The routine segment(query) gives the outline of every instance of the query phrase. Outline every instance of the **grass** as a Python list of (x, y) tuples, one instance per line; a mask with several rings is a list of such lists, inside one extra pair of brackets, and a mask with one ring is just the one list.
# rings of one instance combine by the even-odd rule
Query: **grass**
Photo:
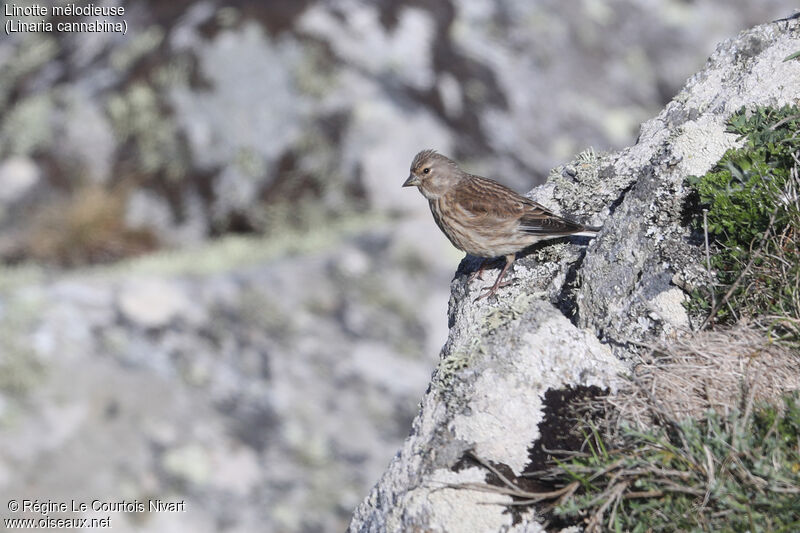
[[(365, 213), (331, 221), (329, 224), (307, 231), (289, 229), (280, 235), (266, 237), (257, 235), (228, 235), (193, 246), (172, 250), (158, 250), (152, 253), (126, 258), (112, 263), (88, 266), (73, 272), (67, 276), (83, 277), (89, 275), (94, 278), (128, 276), (192, 276), (209, 275), (270, 261), (288, 256), (317, 253), (337, 247), (345, 240), (359, 233), (388, 224), (390, 219), (381, 213)], [(37, 283), (48, 277), (48, 270), (40, 265), (44, 262), (39, 259), (39, 263), (25, 262), (15, 266), (0, 265), (0, 292), (24, 285)]]
[(779, 109), (759, 108), (753, 111), (740, 110), (732, 116), (727, 131), (738, 134), (743, 144), (740, 148), (729, 150), (712, 170), (703, 176), (692, 176), (686, 180), (696, 193), (698, 205), (694, 205), (693, 224), (698, 230), (707, 232), (713, 254), (708, 258), (713, 280), (706, 289), (694, 291), (690, 305), (693, 311), (707, 314), (706, 323), (734, 323), (743, 319), (757, 321), (774, 334), (795, 343), (800, 342), (800, 183), (800, 110), (795, 106), (786, 106)]
[(757, 401), (779, 406), (786, 391), (800, 390), (800, 353), (783, 343), (770, 340), (758, 328), (739, 325), (731, 328), (717, 328), (662, 341), (650, 348), (649, 353), (641, 353), (631, 373), (631, 377), (617, 394), (608, 397), (607, 401), (620, 418), (643, 428), (653, 424), (653, 406), (658, 406), (659, 418), (673, 420), (683, 420), (687, 418), (702, 418), (707, 411), (729, 412), (740, 404), (741, 396), (744, 390)]
[(797, 395), (786, 396), (783, 409), (764, 404), (755, 407), (750, 401), (742, 409), (723, 415), (711, 410), (702, 420), (688, 419), (680, 424), (643, 431), (627, 427), (622, 430), (620, 443), (612, 449), (592, 427), (586, 441), (587, 451), (570, 454), (557, 461), (557, 466), (539, 477), (564, 485), (578, 481), (579, 486), (573, 495), (554, 506), (553, 515), (562, 519), (585, 522), (587, 531), (761, 531), (768, 532), (800, 530), (800, 406)]
[[(495, 476), (496, 484), (465, 484), (459, 488), (511, 495), (514, 499), (513, 508), (536, 505), (548, 521), (545, 527), (558, 528), (581, 525), (587, 533), (613, 531), (638, 533), (683, 531), (700, 532), (744, 531), (777, 533), (800, 530), (800, 401), (796, 393), (786, 396), (782, 408), (745, 399), (740, 409), (734, 409), (724, 415), (712, 410), (704, 417), (642, 430), (626, 425), (613, 440), (606, 440), (591, 422), (581, 422), (585, 438), (581, 451), (552, 451), (553, 466), (547, 470), (516, 477), (505, 475), (486, 461), (472, 457)], [(548, 487), (545, 492), (533, 492), (522, 488), (527, 482), (525, 478), (534, 478), (538, 486)]]

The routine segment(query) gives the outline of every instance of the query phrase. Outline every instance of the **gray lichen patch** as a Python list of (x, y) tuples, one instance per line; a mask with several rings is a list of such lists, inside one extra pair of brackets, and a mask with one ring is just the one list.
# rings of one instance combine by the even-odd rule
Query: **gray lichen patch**
[(53, 140), (53, 131), (50, 125), (49, 117), (54, 111), (55, 106), (53, 95), (46, 93), (33, 95), (18, 102), (6, 113), (2, 125), (1, 138), (6, 140), (7, 146), (2, 147), (4, 153), (11, 155), (26, 155), (49, 146)]
[(3, 400), (0, 410), (0, 423), (4, 421), (9, 400), (24, 398), (29, 391), (39, 385), (45, 376), (46, 367), (39, 358), (36, 349), (24, 340), (19, 332), (29, 332), (35, 327), (37, 318), (43, 309), (44, 302), (39, 291), (31, 290), (5, 302), (0, 309), (0, 394)]
[(485, 473), (482, 469), (473, 467), (457, 472), (442, 469), (434, 472), (427, 484), (427, 489), (412, 496), (407, 504), (410, 511), (429, 514), (431, 525), (439, 531), (499, 531), (512, 527), (513, 517), (505, 511), (506, 505), (512, 503), (511, 496), (488, 493), (484, 491), (467, 489), (464, 484), (477, 484), (484, 481)]
[(177, 181), (184, 177), (187, 167), (187, 154), (178, 134), (178, 130), (172, 118), (166, 113), (158, 94), (151, 85), (143, 83), (134, 83), (125, 91), (110, 98), (107, 105), (107, 110), (111, 123), (120, 142), (129, 142), (134, 148), (137, 168), (147, 174), (157, 174), (162, 172), (168, 180)]
[[(520, 473), (528, 463), (528, 446), (540, 436), (537, 425), (541, 411), (543, 393), (547, 390), (574, 385), (607, 387), (624, 368), (607, 347), (602, 345), (589, 333), (579, 330), (547, 302), (532, 301), (524, 312), (506, 314), (507, 321), (485, 339), (487, 359), (471, 370), (475, 377), (469, 386), (468, 414), (455, 416), (450, 424), (457, 438), (472, 443), (477, 454), (483, 458), (508, 465), (514, 472)], [(508, 402), (508, 397), (514, 397), (514, 402)]]
[(721, 159), (726, 151), (741, 144), (737, 140), (736, 135), (726, 132), (723, 117), (704, 115), (696, 120), (687, 122), (677, 130), (670, 141), (676, 158), (680, 161), (681, 171), (687, 175), (702, 175)]
[[(596, 154), (594, 150), (590, 149), (581, 153), (572, 161), (565, 165), (557, 167), (551, 172), (543, 191), (536, 195), (549, 194), (558, 203), (559, 212), (567, 216), (571, 216), (592, 225), (592, 220), (585, 218), (603, 210), (604, 204), (610, 203), (628, 184), (624, 179), (619, 179), (608, 171), (609, 163), (607, 154)], [(605, 191), (606, 195), (591, 194), (596, 191)]]

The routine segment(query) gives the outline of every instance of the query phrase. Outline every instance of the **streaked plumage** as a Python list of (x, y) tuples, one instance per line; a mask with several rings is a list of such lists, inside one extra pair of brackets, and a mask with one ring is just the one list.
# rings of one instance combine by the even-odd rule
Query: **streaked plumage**
[(464, 172), (450, 159), (432, 150), (425, 150), (418, 153), (412, 162), (410, 175), (403, 186), (416, 186), (428, 201), (435, 221), (454, 246), (467, 253), (482, 258), (492, 258), (505, 256), (506, 263), (495, 283), (483, 297), (494, 294), (501, 285), (502, 278), (513, 262), (516, 253), (540, 241), (570, 235), (594, 236), (601, 228), (584, 225), (556, 215), (539, 204), (490, 179)]

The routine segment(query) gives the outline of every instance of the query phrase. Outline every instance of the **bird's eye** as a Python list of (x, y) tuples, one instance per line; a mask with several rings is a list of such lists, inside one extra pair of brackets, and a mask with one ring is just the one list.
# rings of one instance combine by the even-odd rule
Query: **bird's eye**
[(430, 168), (424, 168), (423, 171), (424, 174), (429, 174), (431, 170)]

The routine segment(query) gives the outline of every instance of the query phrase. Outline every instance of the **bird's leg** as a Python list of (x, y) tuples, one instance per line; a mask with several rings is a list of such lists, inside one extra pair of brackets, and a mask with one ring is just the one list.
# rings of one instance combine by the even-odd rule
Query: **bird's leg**
[(471, 283), (476, 278), (483, 280), (483, 273), (488, 266), (498, 262), (500, 258), (496, 257), (497, 258), (483, 258), (478, 270), (469, 275), (468, 283)]
[(476, 278), (483, 280), (482, 274), (489, 259), (482, 258), (479, 269), (472, 273), (469, 277), (467, 283), (471, 283)]
[(503, 287), (511, 283), (509, 280), (509, 282), (501, 283), (503, 277), (507, 271), (511, 266), (515, 260), (515, 254), (510, 254), (505, 256), (506, 262), (503, 268), (497, 278), (493, 286), (485, 293), (479, 296), (476, 300), (483, 299), (495, 294), (499, 288)]

